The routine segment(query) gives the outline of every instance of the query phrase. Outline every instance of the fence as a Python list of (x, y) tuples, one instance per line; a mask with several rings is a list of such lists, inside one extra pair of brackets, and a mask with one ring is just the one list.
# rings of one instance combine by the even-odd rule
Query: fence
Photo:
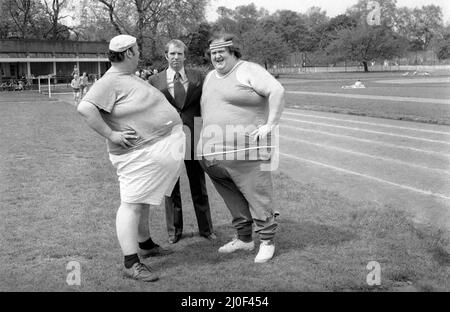
[[(71, 83), (73, 77), (66, 75), (62, 76), (48, 75), (43, 76), (15, 79), (11, 79), (3, 80), (0, 84), (0, 91), (19, 91), (32, 90), (37, 91), (40, 93), (48, 94), (51, 98), (51, 93), (63, 93), (72, 92)], [(98, 79), (98, 75), (92, 74), (88, 75), (88, 83), (91, 84)]]
[[(297, 74), (320, 73), (345, 72), (364, 72), (364, 66), (309, 66), (307, 67), (283, 67), (271, 68), (270, 71), (273, 74)], [(369, 72), (373, 72), (375, 71), (379, 72), (386, 71), (384, 72), (403, 71), (426, 71), (431, 72), (439, 70), (440, 71), (450, 71), (450, 65), (392, 65), (384, 66), (381, 64), (379, 65), (369, 66)]]

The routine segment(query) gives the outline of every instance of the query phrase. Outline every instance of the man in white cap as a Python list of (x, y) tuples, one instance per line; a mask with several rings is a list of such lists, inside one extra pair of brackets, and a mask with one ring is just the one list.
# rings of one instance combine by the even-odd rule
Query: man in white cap
[(151, 240), (149, 229), (149, 205), (159, 206), (166, 195), (170, 195), (174, 186), (178, 179), (183, 161), (185, 142), (181, 119), (176, 111), (167, 101), (164, 95), (145, 81), (134, 75), (139, 59), (139, 52), (135, 37), (127, 35), (119, 35), (110, 40), (108, 56), (112, 66), (91, 88), (78, 106), (78, 111), (92, 129), (107, 139), (107, 148), (110, 160), (117, 171), (120, 187), (121, 203), (116, 216), (116, 230), (120, 246), (124, 255), (125, 274), (133, 279), (152, 282), (158, 280), (158, 275), (149, 267), (141, 263), (138, 253), (143, 257), (165, 254), (171, 252), (161, 248)]

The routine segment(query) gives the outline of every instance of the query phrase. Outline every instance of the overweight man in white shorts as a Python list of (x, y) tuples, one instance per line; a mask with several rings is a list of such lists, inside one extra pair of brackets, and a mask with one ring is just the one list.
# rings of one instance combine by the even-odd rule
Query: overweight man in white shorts
[(121, 203), (116, 216), (116, 230), (120, 246), (124, 255), (125, 275), (134, 279), (151, 282), (158, 280), (158, 275), (148, 266), (140, 262), (139, 254), (144, 257), (161, 252), (161, 248), (151, 240), (149, 229), (149, 205), (160, 205), (165, 196), (170, 195), (179, 177), (185, 149), (185, 136), (182, 130), (182, 122), (177, 112), (167, 101), (164, 95), (145, 81), (134, 75), (139, 59), (139, 51), (134, 36), (120, 35), (111, 39), (109, 46), (109, 58), (112, 66), (101, 79), (94, 84), (78, 106), (78, 111), (92, 129), (107, 139), (107, 148), (111, 162), (116, 169), (120, 185), (120, 193)]

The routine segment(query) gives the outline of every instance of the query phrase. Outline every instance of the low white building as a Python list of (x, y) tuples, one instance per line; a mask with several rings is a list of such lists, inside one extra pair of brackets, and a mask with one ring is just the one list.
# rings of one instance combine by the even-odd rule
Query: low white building
[(4, 80), (17, 79), (21, 77), (36, 77), (42, 75), (52, 75), (59, 80), (71, 76), (75, 65), (76, 65), (81, 73), (85, 72), (89, 75), (102, 76), (110, 66), (110, 64), (107, 58), (108, 46), (107, 42), (65, 41), (34, 40), (32, 39), (0, 39), (0, 81)]

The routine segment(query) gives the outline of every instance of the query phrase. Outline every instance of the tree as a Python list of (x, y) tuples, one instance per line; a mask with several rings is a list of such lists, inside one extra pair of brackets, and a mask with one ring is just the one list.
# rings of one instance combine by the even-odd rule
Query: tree
[(222, 32), (231, 33), (241, 38), (244, 33), (245, 33), (255, 29), (259, 21), (263, 18), (268, 15), (268, 11), (262, 8), (258, 10), (254, 3), (250, 3), (252, 4), (237, 6), (234, 10), (224, 7), (220, 7), (216, 10), (219, 16), (218, 20), (214, 23), (213, 28), (213, 32)]
[(9, 28), (16, 33), (18, 37), (22, 38), (26, 38), (29, 34), (29, 30), (32, 26), (32, 9), (35, 3), (31, 0), (10, 0), (5, 2), (4, 0), (2, 10), (3, 10), (9, 13), (10, 20), (13, 22), (13, 27)]
[(313, 6), (308, 9), (305, 15), (306, 23), (306, 27), (307, 25), (308, 29), (312, 30), (316, 29), (322, 25), (323, 25), (328, 22), (329, 18), (327, 17), (326, 12), (319, 7), (315, 6)]
[(306, 48), (305, 51), (315, 51), (319, 49), (323, 49), (320, 43), (326, 38), (326, 34), (324, 30), (329, 20), (329, 19), (326, 15), (326, 11), (324, 11), (319, 7), (313, 6), (307, 10), (306, 14), (303, 14), (303, 18), (305, 19), (305, 23), (308, 30), (307, 35), (304, 40)]
[(330, 43), (328, 50), (335, 51), (334, 56), (336, 61), (346, 60), (357, 61), (363, 64), (365, 72), (368, 72), (368, 61), (377, 60), (389, 59), (395, 56), (401, 56), (404, 52), (406, 48), (406, 44), (404, 39), (389, 28), (385, 26), (381, 26), (371, 27), (363, 25), (357, 26), (359, 27), (348, 29), (344, 29), (338, 32), (337, 38)]
[(0, 39), (7, 38), (8, 38), (10, 33), (12, 33), (13, 26), (13, 22), (11, 17), (7, 8), (6, 0), (0, 0)]
[(326, 23), (317, 27), (316, 32), (316, 43), (314, 47), (320, 51), (324, 51), (326, 55), (333, 53), (333, 50), (329, 50), (328, 48), (333, 40), (336, 40), (340, 31), (347, 29), (352, 29), (357, 27), (357, 21), (353, 17), (343, 14), (341, 14), (331, 19)]
[(101, 3), (97, 1), (85, 0), (82, 2), (72, 2), (68, 9), (74, 12), (78, 12), (78, 14), (72, 14), (72, 23), (77, 25), (71, 29), (78, 40), (93, 41), (108, 41), (118, 33), (111, 24), (109, 15), (106, 11)]
[(212, 25), (212, 31), (215, 32), (222, 32), (236, 34), (238, 33), (238, 25), (233, 16), (234, 12), (233, 10), (222, 6), (220, 6), (217, 10), (218, 18), (216, 22)]
[(51, 27), (51, 25), (45, 14), (45, 8), (42, 2), (38, 0), (2, 0), (0, 3), (0, 36), (3, 38), (19, 38), (23, 39), (30, 38), (44, 39), (46, 34)]
[[(276, 12), (268, 19), (262, 22), (262, 27), (267, 31), (273, 31), (281, 36), (283, 40), (288, 46), (292, 52), (301, 51), (306, 51), (311, 48), (310, 43), (309, 45), (311, 36), (309, 31), (307, 28), (305, 18), (303, 18), (297, 13), (293, 11), (287, 10), (282, 10)], [(273, 26), (269, 27), (269, 21), (273, 21), (272, 25)]]
[(205, 65), (209, 63), (209, 60), (205, 57), (205, 53), (209, 47), (208, 44), (211, 34), (211, 27), (208, 23), (204, 22), (198, 26), (197, 31), (191, 33), (187, 36), (187, 40), (188, 53), (187, 58), (190, 63), (201, 65)]
[(236, 35), (241, 36), (245, 33), (251, 31), (255, 29), (259, 20), (269, 13), (264, 9), (257, 9), (254, 3), (250, 3), (252, 4), (238, 6), (235, 8), (234, 15), (234, 19), (238, 25), (238, 31)]
[(433, 42), (433, 48), (439, 60), (449, 59), (450, 57), (450, 24), (446, 27), (442, 28), (442, 32), (440, 37), (435, 39)]
[(161, 46), (163, 41), (170, 37), (179, 37), (187, 34), (193, 30), (195, 22), (204, 21), (205, 8), (207, 0), (136, 0), (130, 1), (108, 0), (90, 0), (96, 1), (102, 4), (102, 8), (107, 15), (111, 24), (115, 30), (116, 34), (127, 34), (134, 35), (138, 41), (138, 46), (142, 54), (142, 59), (155, 59), (159, 60), (163, 57), (157, 47)]
[(43, 37), (47, 37), (47, 34), (51, 34), (50, 38), (54, 40), (61, 39), (68, 39), (69, 35), (70, 35), (69, 31), (69, 27), (60, 23), (61, 19), (63, 19), (68, 16), (61, 15), (61, 11), (66, 7), (68, 3), (67, 0), (43, 0), (45, 8), (45, 12), (49, 19), (51, 27)]
[(440, 32), (443, 27), (442, 9), (438, 6), (432, 5), (426, 5), (420, 9), (416, 8), (412, 10), (412, 22), (410, 26), (411, 37), (415, 39), (419, 42), (421, 50), (427, 50), (433, 38), (439, 35)]
[(362, 24), (368, 25), (368, 19), (372, 20), (370, 26), (383, 26), (391, 28), (395, 26), (396, 14), (396, 0), (359, 0), (355, 5), (347, 9), (346, 14), (352, 17), (357, 20), (359, 24), (364, 25)]
[(265, 32), (261, 26), (251, 31), (245, 33), (242, 37), (242, 51), (245, 58), (264, 65), (266, 69), (271, 65), (283, 62), (289, 54), (289, 48), (279, 35), (274, 32)]

